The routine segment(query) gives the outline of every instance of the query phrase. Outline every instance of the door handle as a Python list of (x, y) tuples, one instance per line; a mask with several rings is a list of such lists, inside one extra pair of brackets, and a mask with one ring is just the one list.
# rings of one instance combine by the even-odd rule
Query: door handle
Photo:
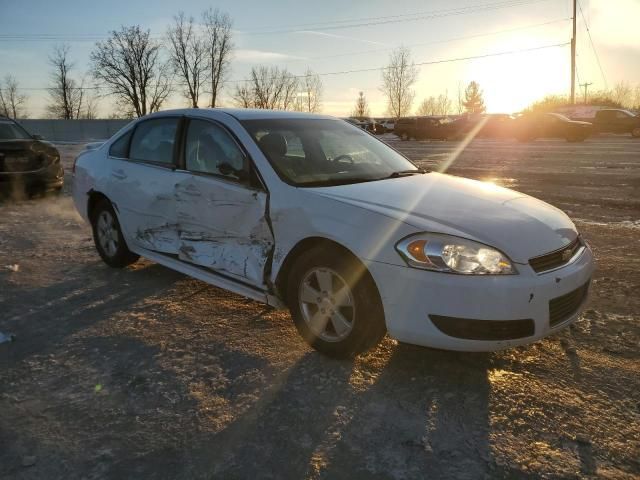
[(116, 178), (121, 180), (127, 178), (127, 176), (124, 172), (123, 170), (115, 170), (113, 171), (112, 172), (112, 176)]

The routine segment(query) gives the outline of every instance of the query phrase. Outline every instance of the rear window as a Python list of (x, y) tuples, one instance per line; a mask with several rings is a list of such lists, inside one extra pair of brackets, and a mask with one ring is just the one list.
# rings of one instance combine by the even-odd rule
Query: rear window
[(14, 122), (10, 121), (0, 121), (0, 140), (32, 139), (32, 138), (24, 129)]

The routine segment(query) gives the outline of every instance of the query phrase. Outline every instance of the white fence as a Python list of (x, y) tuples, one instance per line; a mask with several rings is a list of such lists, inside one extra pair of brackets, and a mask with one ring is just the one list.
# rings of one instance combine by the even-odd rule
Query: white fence
[(32, 134), (37, 134), (42, 136), (46, 140), (54, 142), (67, 142), (80, 143), (105, 140), (109, 138), (119, 130), (130, 122), (130, 120), (73, 120), (51, 119), (23, 119), (18, 122), (27, 129)]

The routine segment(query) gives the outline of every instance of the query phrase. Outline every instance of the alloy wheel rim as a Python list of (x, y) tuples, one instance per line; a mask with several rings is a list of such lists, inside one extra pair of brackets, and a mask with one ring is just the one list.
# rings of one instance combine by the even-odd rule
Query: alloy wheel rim
[(337, 342), (347, 338), (353, 329), (356, 314), (353, 294), (347, 283), (338, 273), (331, 269), (323, 267), (316, 267), (305, 274), (299, 287), (299, 304), (303, 318), (309, 329), (314, 335), (327, 342)]
[(115, 256), (118, 246), (118, 234), (113, 215), (107, 211), (102, 211), (98, 218), (96, 231), (97, 231), (98, 240), (104, 252), (110, 257)]

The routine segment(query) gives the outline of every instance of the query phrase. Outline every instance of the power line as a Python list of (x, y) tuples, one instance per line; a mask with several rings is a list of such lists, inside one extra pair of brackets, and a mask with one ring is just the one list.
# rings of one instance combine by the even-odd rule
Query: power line
[(590, 41), (591, 46), (593, 51), (602, 77), (605, 85), (605, 89), (608, 90), (608, 83), (603, 69), (600, 61), (599, 56), (594, 44), (590, 31), (589, 27), (582, 8), (581, 4), (578, 0), (578, 6)]
[(512, 6), (512, 4), (521, 4), (541, 2), (546, 0), (502, 0), (504, 1), (485, 4), (439, 10), (435, 10), (421, 11), (409, 13), (392, 15), (387, 15), (376, 17), (358, 17), (349, 19), (326, 21), (328, 22), (315, 22), (292, 25), (285, 25), (277, 26), (272, 29), (254, 31), (248, 33), (258, 33), (287, 28), (318, 28), (324, 26), (333, 26), (343, 24), (356, 22), (394, 19), (406, 17), (415, 17), (416, 15), (433, 14), (456, 11), (470, 10), (474, 10), (479, 8), (488, 7)]
[[(316, 30), (333, 30), (362, 27), (423, 20), (459, 15), (463, 15), (536, 3), (546, 2), (552, 0), (510, 0), (505, 1), (451, 9), (415, 12), (409, 14), (395, 15), (380, 17), (368, 17), (328, 22), (300, 24), (288, 26), (284, 26), (280, 29), (239, 31), (240, 35), (262, 35), (292, 33), (299, 32), (301, 27)], [(89, 34), (35, 33), (33, 34), (0, 34), (0, 41), (55, 41), (72, 42), (95, 41), (108, 38), (109, 34)], [(152, 37), (159, 38), (163, 35), (152, 35)]]
[(546, 2), (551, 0), (510, 0), (510, 1), (449, 9), (436, 11), (430, 11), (416, 12), (399, 16), (374, 17), (357, 21), (351, 23), (327, 25), (317, 24), (318, 26), (309, 26), (314, 24), (305, 24), (287, 28), (244, 32), (248, 35), (264, 35), (273, 34), (294, 33), (305, 27), (310, 29), (323, 31), (383, 25), (395, 23), (408, 22), (475, 13), (536, 3)]
[[(457, 62), (499, 56), (510, 55), (566, 46), (570, 42), (564, 42), (555, 44), (538, 46), (534, 47), (489, 53), (478, 55), (419, 62), (414, 63), (415, 66), (420, 67), (428, 65)], [(375, 67), (359, 69), (326, 72), (314, 74), (320, 76), (331, 76), (387, 70), (393, 67), (384, 66), (386, 67)], [(25, 87), (18, 90), (47, 91), (51, 88), (35, 87)], [(85, 90), (99, 90), (108, 89), (108, 87), (100, 86), (92, 87), (78, 87), (78, 89)], [(251, 81), (251, 79), (235, 79), (225, 83), (243, 83)], [(302, 74), (300, 75), (292, 75), (291, 78), (305, 78), (309, 75)], [(174, 87), (186, 85), (182, 83), (169, 84)]]
[[(533, 24), (495, 31), (455, 37), (423, 43), (404, 45), (410, 48), (438, 44), (487, 36), (497, 35), (517, 31), (535, 28), (565, 21), (571, 20), (571, 16), (559, 19), (553, 20), (541, 23)], [(376, 49), (322, 56), (310, 57), (290, 60), (285, 63), (300, 62), (344, 57), (374, 53), (378, 53), (392, 50), (396, 47), (390, 47), (388, 48)]]

